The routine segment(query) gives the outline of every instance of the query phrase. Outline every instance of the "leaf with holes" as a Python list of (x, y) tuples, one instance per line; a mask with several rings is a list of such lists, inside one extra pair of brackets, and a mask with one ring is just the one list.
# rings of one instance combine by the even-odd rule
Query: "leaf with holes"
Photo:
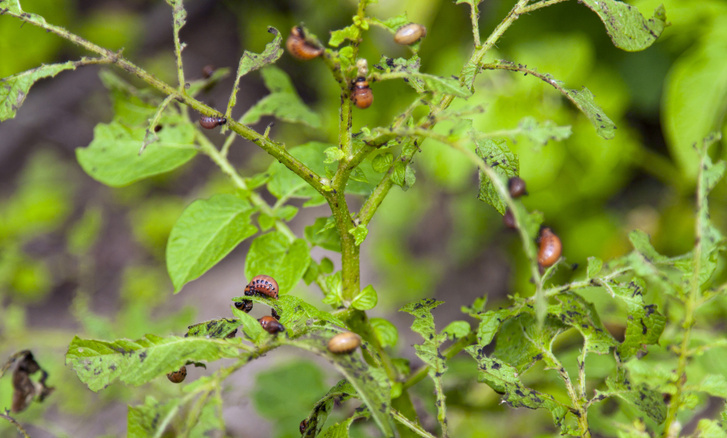
[(193, 337), (182, 338), (173, 336), (164, 338), (149, 334), (146, 337), (135, 341), (127, 340), (118, 340), (112, 342), (82, 339), (77, 336), (72, 340), (66, 355), (66, 364), (71, 366), (81, 380), (94, 392), (102, 389), (118, 380), (123, 383), (137, 386), (177, 369), (189, 362), (209, 362), (224, 358), (239, 357), (239, 352), (234, 341)]

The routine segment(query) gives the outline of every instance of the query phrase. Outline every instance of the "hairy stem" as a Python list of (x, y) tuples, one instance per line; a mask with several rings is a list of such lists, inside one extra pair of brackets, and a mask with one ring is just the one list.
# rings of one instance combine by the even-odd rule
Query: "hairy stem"
[[(705, 215), (699, 213), (695, 222), (695, 229), (696, 243), (693, 255), (693, 269), (691, 277), (689, 294), (686, 298), (684, 320), (682, 326), (684, 333), (678, 352), (679, 353), (677, 368), (674, 376), (676, 389), (669, 407), (664, 425), (664, 437), (671, 436), (673, 423), (677, 420), (677, 416), (683, 402), (682, 396), (687, 379), (686, 370), (690, 358), (689, 347), (693, 327), (695, 323), (695, 315), (700, 297), (700, 275), (702, 267), (703, 234)], [(704, 179), (702, 175), (706, 167), (704, 160), (708, 156), (705, 150), (699, 167), (700, 171), (697, 190), (697, 212), (701, 212), (707, 195)]]

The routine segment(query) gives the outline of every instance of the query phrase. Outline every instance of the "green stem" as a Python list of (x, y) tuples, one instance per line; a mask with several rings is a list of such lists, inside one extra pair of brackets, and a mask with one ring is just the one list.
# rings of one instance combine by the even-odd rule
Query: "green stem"
[[(263, 213), (271, 217), (275, 217), (273, 209), (270, 206), (258, 193), (249, 190), (246, 183), (223, 154), (213, 145), (205, 135), (198, 133), (197, 138), (200, 147), (200, 151), (209, 157), (232, 181), (237, 188), (248, 193), (247, 197), (253, 205), (254, 205)], [(275, 223), (276, 229), (285, 235), (291, 242), (295, 240), (296, 236), (288, 226), (282, 221), (276, 218)]]
[(539, 9), (567, 1), (569, 0), (542, 0), (529, 6), (524, 7), (520, 8), (519, 13), (522, 14), (527, 14)]
[(179, 33), (180, 29), (185, 23), (186, 11), (184, 11), (184, 7), (181, 1), (173, 8), (173, 36), (175, 48), (175, 53), (179, 86), (178, 91), (182, 95), (186, 94), (186, 82), (183, 68), (182, 51), (184, 47), (184, 44), (180, 42)]
[(693, 268), (691, 277), (689, 294), (685, 303), (685, 314), (682, 326), (684, 333), (681, 344), (678, 351), (679, 355), (677, 369), (674, 377), (676, 389), (669, 407), (664, 425), (664, 437), (671, 436), (673, 423), (677, 420), (678, 413), (683, 403), (682, 396), (687, 379), (686, 370), (689, 360), (689, 345), (691, 338), (692, 329), (695, 324), (695, 315), (700, 296), (700, 280), (703, 240), (703, 234), (705, 215), (701, 213), (704, 208), (702, 204), (706, 201), (707, 191), (702, 173), (706, 167), (704, 160), (708, 155), (705, 150), (699, 167), (700, 171), (697, 190), (697, 219), (695, 223), (695, 229), (696, 243), (693, 255)]
[(396, 410), (393, 409), (390, 411), (394, 419), (408, 428), (418, 435), (425, 438), (437, 438), (431, 434), (426, 431), (418, 424), (412, 421), (406, 417)]
[(15, 419), (8, 415), (0, 412), (0, 418), (3, 418), (12, 424), (24, 438), (30, 438), (30, 437), (21, 424), (16, 421)]
[[(478, 67), (486, 53), (491, 49), (503, 34), (521, 14), (521, 9), (527, 4), (529, 0), (519, 0), (506, 17), (496, 28), (481, 47), (476, 47), (468, 62), (462, 68), (460, 75), (461, 84), (472, 90), (477, 74), (471, 75), (471, 79), (467, 82), (465, 73), (475, 67), (476, 72), (480, 72)], [(364, 225), (369, 222), (388, 193), (393, 184), (389, 177), (393, 171), (393, 165), (376, 187), (372, 193), (362, 206), (358, 216)], [(429, 114), (418, 128), (425, 130), (431, 127), (435, 122), (438, 114), (450, 106), (455, 97), (447, 94), (439, 102), (432, 107)], [(397, 159), (408, 165), (411, 161), (417, 149), (407, 154), (402, 153)], [(398, 129), (404, 120), (398, 120), (396, 125), (392, 126), (392, 130)], [(539, 275), (534, 277), (539, 278)]]

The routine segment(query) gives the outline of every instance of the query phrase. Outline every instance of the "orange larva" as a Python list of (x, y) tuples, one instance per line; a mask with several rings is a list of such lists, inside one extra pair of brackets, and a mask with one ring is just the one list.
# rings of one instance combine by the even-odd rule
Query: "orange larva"
[(309, 60), (319, 56), (323, 53), (323, 49), (312, 44), (306, 40), (303, 29), (299, 26), (293, 27), (289, 36), (286, 42), (286, 48), (291, 55), (300, 60)]
[(227, 122), (226, 118), (222, 117), (211, 117), (202, 115), (200, 118), (199, 122), (202, 127), (206, 129), (212, 129), (218, 126), (226, 124)]
[(562, 249), (561, 239), (548, 227), (543, 227), (540, 232), (538, 257), (537, 257), (540, 268), (548, 268), (557, 262), (561, 255)]
[(413, 44), (417, 42), (421, 39), (426, 36), (426, 28), (420, 24), (414, 23), (410, 23), (399, 28), (396, 32), (394, 36), (394, 41), (398, 44), (405, 45), (409, 45)]
[(519, 177), (515, 176), (508, 180), (508, 189), (511, 197), (516, 198), (528, 194), (525, 181)]
[(300, 433), (303, 434), (307, 428), (308, 424), (308, 420), (307, 419), (303, 419), (300, 424), (299, 427)]
[(186, 366), (182, 366), (179, 370), (171, 372), (167, 374), (167, 377), (171, 382), (176, 383), (180, 383), (184, 381), (187, 375), (187, 373)]
[(331, 352), (336, 354), (349, 353), (355, 350), (361, 343), (361, 339), (359, 335), (351, 332), (343, 332), (331, 338), (328, 343), (328, 350)]
[(272, 316), (263, 316), (258, 320), (263, 328), (268, 332), (272, 334), (276, 334), (276, 333), (285, 331), (284, 326), (276, 319)]
[(257, 275), (246, 285), (244, 293), (247, 296), (258, 294), (265, 295), (275, 299), (278, 299), (279, 286), (276, 280), (269, 276), (265, 275)]
[(247, 313), (249, 313), (253, 308), (253, 302), (250, 300), (241, 300), (243, 301), (238, 301), (234, 303), (235, 307), (239, 310), (241, 310)]
[(363, 109), (368, 108), (373, 102), (374, 97), (368, 83), (364, 77), (358, 77), (353, 84), (353, 90), (351, 98), (353, 102), (358, 108)]

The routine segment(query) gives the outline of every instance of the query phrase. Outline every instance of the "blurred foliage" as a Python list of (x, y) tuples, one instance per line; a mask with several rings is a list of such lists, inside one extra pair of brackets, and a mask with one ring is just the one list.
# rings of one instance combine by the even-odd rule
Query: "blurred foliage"
[[(569, 2), (523, 17), (497, 45), (497, 56), (552, 74), (572, 89), (586, 85), (619, 128), (613, 140), (602, 140), (587, 119), (546, 83), (515, 72), (491, 71), (481, 74), (468, 105), (484, 104), (485, 113), (473, 116), (474, 126), (485, 132), (515, 129), (524, 116), (574, 127), (567, 141), (540, 143), (521, 135), (507, 144), (519, 156), (520, 174), (528, 181), (527, 209), (541, 211), (565, 243), (564, 257), (573, 270), (560, 268), (555, 283), (584, 272), (591, 255), (607, 261), (631, 251), (627, 233), (638, 228), (650, 233), (655, 249), (669, 256), (688, 252), (694, 245), (694, 188), (698, 167), (692, 145), (714, 129), (726, 133), (727, 90), (727, 7), (722, 0), (643, 0), (630, 2), (647, 14), (663, 2), (671, 25), (653, 47), (637, 54), (615, 50), (598, 19), (578, 2)], [(172, 189), (194, 176), (189, 168), (138, 183), (123, 192), (107, 189), (89, 196), (79, 168), (40, 145), (34, 146), (18, 176), (0, 192), (0, 358), (29, 347), (48, 370), (57, 392), (41, 406), (34, 406), (22, 415), (24, 422), (54, 427), (42, 416), (50, 404), (65, 414), (91, 417), (116, 402), (137, 404), (150, 392), (158, 399), (176, 392), (160, 382), (135, 392), (116, 384), (98, 395), (88, 393), (60, 358), (74, 334), (102, 338), (139, 338), (148, 333), (179, 333), (194, 319), (193, 310), (169, 311), (168, 301), (173, 289), (162, 262), (169, 232), (184, 208), (199, 193), (183, 194)], [(477, 171), (458, 151), (429, 142), (415, 161), (417, 184), (407, 191), (391, 191), (370, 230), (363, 252), (376, 280), (380, 313), (426, 296), (444, 299), (451, 310), (487, 294), (494, 309), (510, 294), (532, 289), (527, 262), (515, 234), (503, 233), (499, 214), (475, 198)], [(470, 357), (455, 357), (443, 382), (449, 408), (451, 437), (556, 435), (546, 411), (510, 410), (486, 385), (473, 385), (477, 369)], [(325, 42), (329, 31), (347, 25), (356, 3), (276, 2), (219, 2), (217, 9), (236, 18), (240, 48), (259, 53), (270, 40), (267, 25), (285, 31), (301, 21)], [(465, 6), (439, 0), (383, 2), (371, 7), (371, 14), (386, 17), (404, 12), (430, 30), (421, 50), (422, 71), (448, 76), (469, 56), (467, 45), (471, 37)], [(273, 423), (276, 437), (296, 436), (297, 424), (330, 384), (314, 364), (295, 361), (258, 374), (251, 396), (258, 412)], [(134, 53), (142, 43), (141, 19), (146, 10), (93, 9), (80, 18), (71, 1), (24, 0), (23, 7), (111, 49)], [(294, 145), (312, 141), (337, 143), (339, 94), (323, 63), (300, 65), (285, 55), (277, 65), (289, 74), (300, 96), (323, 118), (320, 130), (279, 122), (273, 129), (276, 138)], [(0, 16), (0, 54), (0, 78), (63, 57), (64, 43), (39, 29)], [(403, 83), (387, 81), (372, 85), (376, 97), (375, 110), (356, 113), (354, 130), (381, 125), (403, 110), (415, 93)], [(372, 66), (380, 57), (405, 55), (380, 29), (373, 29), (360, 51)], [(710, 350), (688, 368), (690, 378), (699, 383), (707, 374), (726, 374), (723, 348)], [(590, 417), (594, 429), (611, 430), (616, 422), (638, 425), (640, 416), (606, 403), (602, 414)], [(629, 361), (629, 373), (645, 382), (671, 370), (667, 358), (650, 352), (648, 367), (641, 361)], [(523, 379), (527, 386), (546, 392), (564, 393), (554, 372), (533, 368)], [(487, 34), (505, 15), (513, 2), (501, 0), (482, 3), (481, 28)], [(622, 309), (605, 297), (585, 291), (612, 334), (626, 329), (608, 325)], [(720, 327), (727, 313), (727, 303), (723, 296), (700, 310), (706, 326)], [(167, 50), (162, 56), (148, 56), (150, 70), (173, 83), (175, 62)], [(723, 181), (715, 189), (710, 207), (713, 222), (723, 229), (727, 206)], [(434, 426), (433, 386), (427, 381), (414, 388), (424, 402), (423, 425)], [(613, 363), (600, 355), (588, 356), (589, 377), (598, 382), (612, 373)], [(578, 344), (562, 340), (556, 347), (568, 372), (577, 373)], [(244, 177), (262, 170), (273, 160), (261, 153), (238, 161)], [(125, 268), (112, 276), (104, 274), (103, 254), (116, 251)], [(677, 321), (682, 310), (655, 294), (648, 298)], [(0, 380), (0, 407), (9, 406), (9, 380)], [(104, 250), (112, 231), (121, 229), (127, 236), (109, 241), (121, 247)], [(138, 107), (117, 108), (128, 101), (115, 100), (116, 114), (133, 115)], [(492, 266), (471, 266), (483, 257), (506, 259)], [(394, 348), (413, 359), (409, 337)], [(474, 281), (458, 282), (454, 275), (475, 270)], [(262, 88), (262, 78), (246, 77), (249, 88)], [(213, 179), (208, 186), (191, 190), (219, 194)], [(487, 281), (502, 267), (509, 268), (496, 284)], [(51, 315), (63, 315), (64, 327), (55, 327)], [(713, 283), (723, 283), (726, 274), (722, 271)], [(12, 429), (0, 422), (0, 435)], [(695, 410), (707, 401), (694, 399)], [(698, 333), (706, 342), (714, 334)], [(727, 156), (724, 146), (717, 154)]]

